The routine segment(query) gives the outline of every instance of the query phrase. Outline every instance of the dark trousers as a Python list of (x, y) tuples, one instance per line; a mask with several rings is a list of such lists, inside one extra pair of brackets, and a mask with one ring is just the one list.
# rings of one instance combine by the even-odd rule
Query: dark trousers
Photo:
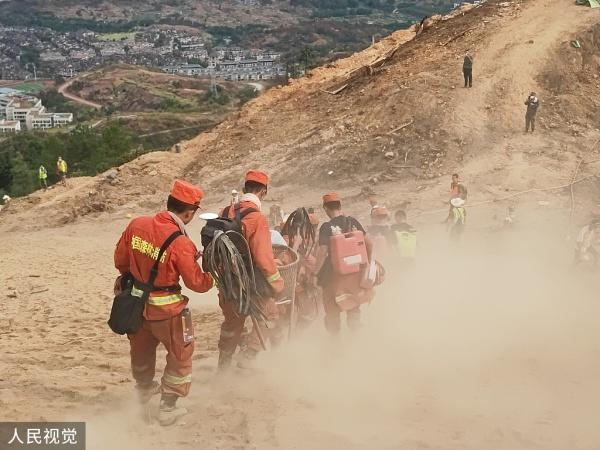
[[(221, 331), (218, 346), (220, 352), (229, 357), (234, 354), (238, 346), (242, 344), (242, 335), (244, 328), (246, 317), (238, 313), (233, 303), (224, 298), (219, 293), (219, 304), (223, 314), (224, 320), (221, 326)], [(261, 320), (258, 321), (261, 333), (265, 341), (271, 339), (276, 340), (279, 336), (281, 330), (277, 329), (276, 325), (278, 321), (278, 309), (273, 299), (261, 300), (261, 307), (267, 317), (268, 325)], [(255, 354), (263, 350), (259, 335), (257, 330), (253, 328), (252, 333), (245, 337), (244, 343), (249, 351)]]
[(463, 71), (465, 83), (464, 87), (472, 87), (472, 68), (463, 68)]
[[(338, 292), (338, 287), (336, 281), (332, 281), (323, 287), (323, 306), (325, 314), (324, 320), (326, 329), (329, 333), (335, 335), (339, 333), (341, 328), (341, 315), (342, 311), (336, 302), (336, 296)], [(351, 330), (357, 330), (360, 326), (360, 319), (361, 317), (360, 306), (351, 310), (346, 311), (346, 317), (348, 328)]]
[(533, 114), (526, 114), (526, 130), (524, 131), (528, 132), (530, 128), (533, 133), (535, 129), (535, 121), (536, 115), (535, 113)]

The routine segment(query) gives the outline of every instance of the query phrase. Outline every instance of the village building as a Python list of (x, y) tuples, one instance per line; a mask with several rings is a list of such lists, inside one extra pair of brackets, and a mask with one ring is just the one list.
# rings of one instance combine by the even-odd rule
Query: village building
[(4, 119), (0, 119), (0, 134), (8, 133), (12, 133), (19, 132), (21, 129), (21, 125), (19, 121), (9, 121)]
[[(0, 120), (4, 121), (5, 127), (8, 131), (19, 131), (25, 128), (29, 130), (38, 129), (45, 129), (61, 127), (73, 122), (73, 113), (57, 113), (47, 112), (40, 99), (33, 96), (12, 92), (0, 93)], [(15, 121), (19, 125), (14, 125)]]

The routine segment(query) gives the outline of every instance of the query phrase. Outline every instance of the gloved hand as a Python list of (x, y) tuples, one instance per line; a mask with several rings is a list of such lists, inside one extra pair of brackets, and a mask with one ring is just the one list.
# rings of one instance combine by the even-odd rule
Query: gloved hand
[(126, 290), (131, 288), (133, 284), (133, 277), (128, 273), (117, 277), (114, 284), (114, 294), (115, 296)]

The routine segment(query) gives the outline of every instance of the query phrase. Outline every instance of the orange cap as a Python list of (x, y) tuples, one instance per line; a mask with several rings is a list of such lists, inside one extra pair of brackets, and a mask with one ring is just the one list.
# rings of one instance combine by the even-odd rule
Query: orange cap
[(245, 181), (251, 181), (256, 182), (265, 186), (267, 186), (269, 182), (269, 178), (267, 174), (261, 171), (253, 170), (251, 170), (246, 173)]
[(171, 190), (171, 196), (180, 201), (187, 204), (192, 205), (199, 206), (202, 199), (204, 195), (203, 191), (199, 188), (185, 181), (176, 179)]
[(330, 192), (332, 193), (325, 194), (323, 197), (323, 203), (336, 202), (337, 200), (337, 202), (341, 201), (341, 199), (338, 193), (334, 192)]
[(372, 209), (371, 215), (377, 217), (387, 217), (389, 216), (389, 212), (387, 208), (383, 206), (379, 206)]
[(320, 221), (317, 215), (318, 214), (312, 213), (308, 215), (310, 223), (313, 225), (318, 225)]

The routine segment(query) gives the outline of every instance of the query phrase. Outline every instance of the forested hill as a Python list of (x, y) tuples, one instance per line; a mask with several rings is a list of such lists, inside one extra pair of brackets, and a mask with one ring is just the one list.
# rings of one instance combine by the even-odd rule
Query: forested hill
[(315, 62), (322, 63), (362, 50), (370, 44), (373, 37), (380, 38), (420, 20), (425, 16), (448, 12), (455, 5), (453, 0), (166, 0), (20, 0), (0, 1), (0, 25), (51, 29), (60, 33), (87, 31), (99, 33), (116, 33), (182, 27), (193, 29), (205, 38), (207, 47), (232, 44), (244, 48), (264, 48), (280, 53), (287, 60), (294, 60), (301, 49), (309, 46), (318, 58)]
[(38, 22), (43, 21), (46, 26), (53, 27), (66, 26), (90, 28), (100, 28), (96, 31), (114, 31), (114, 27), (145, 26), (160, 23), (179, 21), (205, 26), (225, 26), (232, 27), (253, 24), (261, 24), (273, 28), (319, 18), (338, 18), (367, 17), (390, 21), (409, 21), (419, 19), (423, 16), (448, 11), (453, 6), (455, 0), (199, 0), (108, 0), (101, 2), (94, 0), (9, 0), (0, 3), (0, 10), (11, 14), (1, 14), (0, 19), (3, 23)]

